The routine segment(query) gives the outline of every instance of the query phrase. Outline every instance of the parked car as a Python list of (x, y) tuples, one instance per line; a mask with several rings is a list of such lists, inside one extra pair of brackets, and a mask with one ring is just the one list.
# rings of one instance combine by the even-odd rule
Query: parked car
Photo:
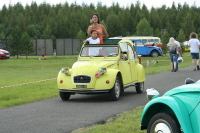
[(82, 47), (77, 61), (72, 65), (72, 68), (66, 67), (62, 68), (59, 73), (57, 79), (57, 84), (59, 89), (60, 97), (63, 101), (68, 100), (71, 95), (78, 94), (95, 94), (108, 93), (111, 100), (118, 100), (123, 93), (125, 88), (131, 86), (135, 86), (136, 92), (138, 93), (142, 93), (144, 89), (145, 73), (143, 66), (139, 62), (134, 45), (130, 40), (122, 40), (118, 43), (112, 44), (103, 44), (99, 45), (85, 44)]
[(154, 46), (158, 47), (163, 48), (163, 44), (161, 43), (148, 42), (144, 44), (147, 46)]
[(146, 129), (147, 129), (147, 133), (155, 133), (159, 132), (164, 133), (200, 133), (200, 100), (200, 79), (199, 81), (195, 83), (192, 79), (186, 79), (185, 81), (185, 85), (180, 86), (168, 91), (161, 98), (159, 95), (156, 90), (152, 89), (152, 90), (147, 89), (148, 94), (147, 97), (148, 97), (150, 101), (148, 102), (143, 110), (141, 120), (141, 130)]
[(156, 57), (161, 56), (163, 55), (162, 50), (160, 47), (152, 46), (146, 46), (143, 41), (139, 40), (132, 40), (134, 43), (136, 47), (136, 50), (139, 55), (146, 56)]
[(184, 51), (190, 51), (189, 43), (188, 42), (190, 41), (185, 41), (184, 43), (183, 41)]
[[(156, 57), (161, 56), (163, 55), (162, 50), (160, 47), (152, 46), (146, 46), (146, 45), (143, 41), (139, 40), (130, 40), (134, 43), (136, 50), (136, 51), (138, 55), (147, 56)], [(111, 38), (113, 39), (105, 39), (104, 42), (105, 43), (107, 44), (115, 42), (116, 43), (124, 39), (115, 39)]]
[(8, 51), (1, 49), (0, 50), (0, 59), (9, 59), (10, 57), (10, 53)]

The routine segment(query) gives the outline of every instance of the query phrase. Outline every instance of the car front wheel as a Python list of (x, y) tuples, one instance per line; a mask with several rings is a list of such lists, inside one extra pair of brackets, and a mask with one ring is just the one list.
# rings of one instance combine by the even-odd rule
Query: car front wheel
[(115, 101), (119, 99), (121, 91), (121, 81), (118, 75), (116, 78), (116, 79), (115, 83), (113, 87), (110, 91), (109, 93), (111, 100)]
[(157, 51), (152, 51), (151, 54), (152, 57), (158, 57), (159, 55)]
[(144, 89), (144, 82), (140, 82), (142, 83), (136, 83), (136, 87), (135, 85), (136, 91), (138, 93), (142, 93)]
[(67, 92), (59, 92), (60, 94), (60, 98), (64, 101), (70, 100), (69, 99), (71, 95), (71, 93)]
[(178, 123), (174, 117), (167, 113), (162, 113), (164, 112), (160, 113), (159, 113), (154, 116), (153, 116), (148, 125), (147, 129), (147, 133), (181, 133), (179, 124)]

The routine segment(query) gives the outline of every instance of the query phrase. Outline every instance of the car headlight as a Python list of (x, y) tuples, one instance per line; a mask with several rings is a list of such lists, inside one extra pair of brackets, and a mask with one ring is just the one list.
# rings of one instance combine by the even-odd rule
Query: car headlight
[(146, 90), (147, 94), (148, 95), (146, 95), (148, 100), (151, 100), (160, 96), (159, 92), (153, 88), (149, 89)]
[(70, 68), (66, 67), (61, 69), (61, 73), (63, 73), (69, 76), (70, 76)]
[(106, 73), (107, 72), (107, 68), (105, 67), (100, 67), (99, 69), (99, 73), (102, 74)]
[(100, 67), (99, 70), (100, 71), (95, 73), (95, 77), (97, 77), (97, 78), (101, 76), (102, 75), (107, 72), (107, 68), (105, 67)]
[(5, 54), (2, 52), (0, 52), (0, 54)]

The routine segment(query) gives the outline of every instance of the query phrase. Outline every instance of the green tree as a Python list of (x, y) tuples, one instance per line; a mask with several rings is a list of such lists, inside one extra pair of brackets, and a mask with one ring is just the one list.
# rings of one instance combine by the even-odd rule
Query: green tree
[(23, 47), (23, 53), (26, 54), (26, 59), (28, 59), (28, 55), (33, 52), (34, 52), (34, 50), (33, 41), (26, 32), (24, 32), (21, 39), (21, 44)]
[(192, 15), (188, 13), (186, 17), (184, 18), (184, 22), (182, 24), (182, 28), (186, 36), (189, 36), (191, 32), (195, 32), (194, 22), (191, 16)]
[(154, 36), (157, 37), (161, 37), (161, 29), (160, 31), (157, 27), (156, 30), (154, 32)]
[(156, 9), (155, 8), (151, 8), (150, 17), (150, 21), (149, 19), (151, 27), (155, 30), (156, 28), (161, 29), (161, 20)]
[(109, 14), (106, 20), (107, 26), (107, 31), (110, 37), (118, 36), (122, 36), (123, 33), (122, 28), (122, 24), (118, 16), (114, 14), (111, 14), (110, 16)]
[(18, 56), (23, 53), (23, 46), (21, 42), (22, 34), (22, 32), (20, 28), (18, 27), (17, 27), (13, 29), (10, 36), (9, 35), (8, 41), (8, 45), (10, 48), (11, 54), (16, 55), (17, 55), (17, 60), (18, 58)]
[(170, 36), (169, 35), (167, 31), (164, 35), (163, 33), (162, 39), (163, 49), (162, 47), (163, 53), (164, 55), (165, 53), (165, 57), (168, 50), (167, 45), (169, 41)]
[(139, 36), (153, 36), (153, 27), (152, 29), (149, 23), (146, 19), (147, 18), (143, 18), (137, 25), (136, 30), (136, 35)]
[(175, 36), (174, 30), (170, 22), (167, 22), (166, 26), (168, 27), (166, 27), (168, 34), (168, 35), (172, 37), (173, 36)]
[(80, 38), (80, 44), (77, 48), (77, 51), (80, 51), (84, 40), (86, 40), (87, 36), (86, 37), (86, 33), (85, 33), (81, 30), (80, 30), (77, 35), (76, 38)]
[(47, 28), (45, 28), (43, 33), (42, 36), (43, 39), (47, 39), (51, 38), (52, 40), (54, 38), (52, 34), (51, 28), (50, 27), (48, 23), (46, 27)]
[(185, 37), (184, 32), (181, 28), (179, 31), (178, 37), (178, 41), (179, 41), (181, 45), (181, 51), (182, 49), (181, 54), (182, 57), (182, 53), (184, 52), (184, 47), (183, 42), (185, 41)]
[(31, 38), (37, 39), (41, 37), (40, 27), (37, 25), (31, 24), (33, 25), (30, 25), (28, 26), (26, 31)]
[(185, 41), (185, 35), (183, 30), (181, 28), (179, 31), (178, 37), (178, 41), (181, 42), (181, 43)]
[(0, 39), (6, 39), (4, 32), (1, 32), (0, 35)]

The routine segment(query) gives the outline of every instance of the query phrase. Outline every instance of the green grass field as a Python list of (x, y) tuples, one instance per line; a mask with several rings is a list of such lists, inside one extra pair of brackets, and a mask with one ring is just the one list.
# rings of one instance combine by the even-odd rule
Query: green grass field
[[(66, 59), (66, 56), (58, 56), (54, 58), (52, 56), (48, 57), (48, 60), (38, 60), (39, 57), (35, 56), (28, 57), (27, 61), (26, 58), (21, 56), (18, 60), (13, 57), (9, 58), (11, 59), (4, 60), (0, 60), (0, 74), (1, 72), (0, 81), (0, 109), (3, 108), (10, 107), (22, 104), (33, 102), (50, 98), (59, 96), (58, 95), (58, 91), (56, 82), (56, 78), (59, 71), (62, 67), (71, 66), (77, 60), (77, 56), (68, 56)], [(43, 81), (41, 80), (46, 80), (48, 81)], [(36, 82), (36, 81), (40, 81), (41, 82)], [(24, 85), (19, 85), (19, 84), (23, 84)], [(47, 80), (48, 79), (52, 79), (51, 80)], [(12, 86), (15, 85), (17, 86)], [(13, 87), (8, 87), (11, 86)]]
[[(56, 56), (58, 57), (47, 56), (48, 60), (38, 60), (39, 56), (30, 56), (27, 60), (25, 56), (22, 56), (18, 59), (12, 57), (6, 60), (0, 60), (0, 74), (1, 72), (0, 81), (0, 109), (19, 105), (33, 102), (51, 98), (58, 97), (58, 90), (56, 82), (56, 78), (58, 73), (62, 67), (71, 67), (73, 63), (77, 60), (77, 56)], [(102, 132), (109, 133), (123, 133), (121, 132), (127, 133), (131, 132), (138, 133), (144, 133), (144, 131), (140, 131), (139, 129), (141, 112), (143, 108), (143, 105), (133, 110), (122, 113), (124, 114), (119, 114), (116, 118), (112, 118), (108, 120), (105, 124), (97, 125), (92, 126), (79, 129), (73, 132), (76, 133), (82, 132), (85, 133), (98, 133)], [(142, 64), (145, 69), (146, 75), (149, 75), (171, 70), (170, 63), (169, 55), (156, 58), (146, 57), (142, 57)], [(191, 60), (190, 53), (183, 53), (184, 62), (179, 64), (179, 68), (187, 67), (192, 65)], [(146, 65), (149, 60), (149, 66)], [(134, 121), (131, 120), (134, 119)]]

